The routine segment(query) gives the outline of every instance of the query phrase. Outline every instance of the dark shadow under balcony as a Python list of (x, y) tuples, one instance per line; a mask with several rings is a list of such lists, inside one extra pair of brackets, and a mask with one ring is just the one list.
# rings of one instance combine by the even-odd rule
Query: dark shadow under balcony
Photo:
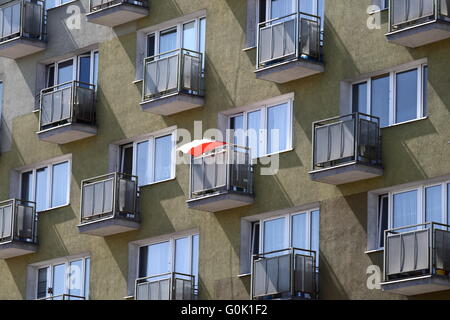
[(127, 23), (148, 16), (149, 11), (148, 8), (147, 0), (90, 0), (90, 12), (86, 16), (87, 21), (93, 23), (113, 27)]
[(450, 37), (450, 3), (446, 0), (390, 0), (389, 13), (389, 33), (386, 35), (389, 42), (412, 48), (418, 47), (446, 39)]
[(354, 113), (349, 115), (318, 121), (313, 124), (313, 169), (310, 173), (310, 177), (314, 181), (335, 185), (344, 184), (376, 177), (383, 175), (383, 169), (381, 165), (381, 144), (379, 118), (359, 113)]
[(143, 111), (166, 116), (192, 109), (200, 107), (204, 105), (204, 82), (202, 68), (203, 55), (201, 53), (185, 49), (180, 49), (146, 58), (144, 61), (143, 93), (141, 107)]
[(6, 259), (33, 253), (37, 251), (37, 216), (34, 202), (12, 199), (6, 201), (0, 202), (0, 259)]
[(46, 49), (45, 32), (45, 6), (44, 1), (38, 0), (17, 0), (6, 2), (0, 6), (0, 56), (13, 59), (17, 59)]
[(217, 212), (252, 204), (254, 202), (253, 187), (253, 174), (249, 149), (233, 145), (225, 145), (216, 149), (201, 156), (191, 158), (190, 175), (190, 198), (187, 202), (189, 208), (195, 209), (208, 212)]
[(409, 296), (429, 293), (446, 290), (450, 290), (450, 226), (437, 223), (425, 223), (425, 224), (410, 226), (388, 230), (385, 233), (384, 266), (384, 282), (381, 284), (382, 290)]
[(39, 121), (40, 125), (37, 135), (40, 140), (52, 143), (60, 144), (64, 144), (94, 136), (98, 133), (95, 123), (96, 118), (95, 103), (95, 86), (93, 85), (77, 81), (73, 81), (42, 90), (40, 97), (40, 117)]
[(139, 229), (140, 224), (139, 203), (137, 177), (121, 173), (113, 173), (85, 180), (82, 181), (81, 207), (81, 222), (78, 228), (80, 233), (98, 236), (107, 236)]
[(316, 265), (317, 258), (315, 251), (293, 248), (287, 249), (253, 255), (251, 284), (251, 300), (298, 299), (318, 299), (318, 269)]
[(174, 272), (142, 278), (136, 280), (135, 295), (135, 300), (196, 300), (198, 294), (195, 283), (195, 277), (196, 276)]
[(316, 16), (300, 12), (283, 17), (267, 21), (259, 24), (258, 30), (256, 78), (279, 83), (284, 83), (324, 72), (324, 68), (322, 58), (322, 45), (321, 18)]

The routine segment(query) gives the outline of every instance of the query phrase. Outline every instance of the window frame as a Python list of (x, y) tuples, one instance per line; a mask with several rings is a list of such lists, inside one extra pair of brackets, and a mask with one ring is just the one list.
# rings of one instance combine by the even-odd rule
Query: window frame
[[(30, 197), (34, 203), (36, 201), (36, 171), (46, 168), (48, 173), (47, 178), (47, 185), (46, 208), (41, 211), (36, 211), (41, 213), (44, 212), (64, 207), (70, 205), (71, 174), (72, 170), (72, 159), (61, 159), (53, 161), (40, 165), (38, 164), (19, 171), (20, 178), (19, 179), (19, 188), (20, 198), (23, 191), (23, 174), (26, 173), (32, 172), (32, 193)], [(53, 176), (53, 167), (64, 163), (68, 163), (67, 174), (67, 200), (65, 204), (52, 207)]]
[[(282, 101), (275, 102), (261, 105), (255, 108), (250, 109), (246, 110), (233, 114), (227, 115), (227, 129), (231, 131), (231, 119), (239, 116), (243, 116), (244, 131), (248, 131), (248, 114), (257, 111), (262, 111), (261, 114), (260, 123), (264, 125), (260, 130), (265, 130), (265, 135), (263, 139), (259, 138), (258, 147), (260, 149), (262, 148), (261, 154), (259, 154), (255, 157), (252, 157), (252, 159), (257, 159), (267, 157), (278, 154), (291, 151), (294, 149), (294, 126), (293, 103), (293, 98), (289, 98), (289, 99)], [(268, 132), (267, 127), (268, 116), (267, 116), (269, 108), (279, 106), (287, 103), (288, 121), (287, 136), (286, 147), (285, 149), (270, 153), (267, 152), (268, 148)], [(245, 137), (246, 145), (242, 147), (248, 147), (248, 134)], [(228, 142), (233, 143), (234, 135), (229, 137), (230, 141)]]
[[(89, 300), (89, 296), (90, 292), (86, 295), (86, 262), (89, 258), (90, 265), (89, 270), (91, 270), (92, 259), (89, 254), (84, 256), (58, 259), (49, 263), (45, 263), (39, 266), (35, 266), (33, 271), (35, 276), (35, 289), (33, 295), (35, 299), (39, 299), (38, 297), (39, 281), (39, 270), (47, 268), (47, 285), (50, 278), (50, 281), (53, 285), (53, 271), (54, 267), (60, 265), (64, 264), (65, 268), (64, 283), (64, 294), (70, 294), (70, 289), (67, 285), (69, 280), (70, 272), (68, 272), (71, 263), (77, 261), (82, 261), (82, 273), (81, 286), (80, 290), (85, 294), (85, 300)], [(46, 288), (46, 296), (43, 298), (39, 298), (42, 299), (53, 297), (50, 295), (48, 295), (48, 285)], [(90, 281), (90, 273), (89, 275), (89, 283)], [(89, 287), (90, 290), (90, 284)]]
[[(424, 88), (429, 86), (424, 82), (424, 69), (428, 67), (428, 63), (421, 63), (415, 66), (407, 66), (391, 71), (372, 76), (361, 80), (350, 82), (350, 110), (353, 112), (357, 112), (354, 108), (353, 94), (353, 90), (356, 85), (364, 84), (365, 83), (367, 87), (366, 96), (366, 106), (367, 110), (364, 113), (371, 115), (372, 111), (372, 80), (375, 79), (385, 77), (389, 77), (389, 115), (388, 124), (385, 128), (395, 126), (420, 120), (428, 117), (428, 114), (425, 114), (428, 108), (425, 108), (424, 100), (425, 101)], [(417, 118), (400, 122), (396, 122), (396, 115), (397, 107), (396, 103), (397, 99), (397, 75), (405, 72), (417, 70), (417, 103), (416, 108)], [(428, 97), (428, 92), (425, 93)], [(429, 69), (428, 71), (428, 77), (429, 75)]]

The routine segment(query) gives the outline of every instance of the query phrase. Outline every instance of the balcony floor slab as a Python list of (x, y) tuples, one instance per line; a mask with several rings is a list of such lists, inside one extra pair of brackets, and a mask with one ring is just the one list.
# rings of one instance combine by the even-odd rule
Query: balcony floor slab
[(13, 59), (17, 59), (45, 50), (47, 44), (43, 41), (37, 40), (31, 40), (23, 38), (17, 38), (11, 40), (0, 43), (0, 56)]
[(202, 211), (211, 212), (218, 212), (249, 205), (254, 202), (254, 197), (250, 195), (239, 194), (230, 192), (232, 193), (226, 193), (214, 194), (206, 196), (201, 198), (193, 199), (187, 201), (188, 208)]
[(352, 164), (338, 166), (320, 170), (310, 172), (310, 176), (311, 180), (328, 184), (335, 185), (339, 185), (359, 181), (377, 177), (382, 176), (384, 171), (382, 168), (369, 166), (361, 164), (355, 163), (350, 163)]
[(96, 126), (89, 125), (83, 124), (67, 124), (38, 132), (37, 133), (39, 139), (50, 143), (60, 144), (64, 144), (83, 139), (97, 135), (97, 130)]
[(440, 276), (434, 275), (436, 276), (427, 276), (416, 278), (410, 279), (406, 279), (395, 281), (380, 283), (383, 291), (395, 293), (407, 296), (411, 296), (441, 291), (450, 290), (450, 279), (447, 277)]
[(22, 242), (15, 241), (7, 243), (4, 244), (0, 244), (0, 259), (6, 259), (34, 253), (37, 251), (37, 244)]
[(103, 237), (117, 234), (131, 231), (138, 230), (140, 226), (140, 223), (135, 221), (123, 219), (118, 219), (111, 218), (107, 219), (99, 220), (94, 220), (91, 222), (78, 225), (78, 229), (80, 233)]
[(434, 22), (428, 23), (425, 24), (390, 33), (386, 35), (388, 41), (399, 45), (407, 47), (414, 48), (437, 42), (445, 39), (450, 38), (450, 24), (442, 21), (438, 21)]
[(113, 27), (120, 25), (148, 16), (149, 12), (147, 8), (143, 8), (138, 6), (126, 4), (118, 4), (103, 9), (86, 14), (86, 18), (88, 22), (89, 22), (106, 26)]
[(204, 98), (200, 96), (193, 95), (181, 93), (178, 93), (170, 95), (161, 97), (153, 100), (145, 101), (141, 103), (141, 110), (148, 112), (155, 114), (167, 116), (203, 106), (204, 104)]
[(256, 75), (256, 78), (281, 84), (285, 83), (310, 76), (320, 73), (324, 72), (324, 65), (321, 63), (307, 60), (303, 59), (298, 60), (290, 61), (279, 64), (255, 71)]

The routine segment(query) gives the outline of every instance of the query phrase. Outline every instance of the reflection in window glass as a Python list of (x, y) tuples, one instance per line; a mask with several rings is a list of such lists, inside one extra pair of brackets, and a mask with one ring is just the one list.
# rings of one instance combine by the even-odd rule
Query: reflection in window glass
[(46, 168), (38, 169), (36, 172), (36, 187), (35, 192), (36, 210), (39, 211), (43, 211), (47, 209), (48, 203), (47, 205), (48, 175), (48, 171), (47, 166)]
[(168, 135), (166, 136), (155, 138), (155, 182), (170, 179), (171, 175), (172, 165), (172, 135)]
[(417, 111), (417, 96), (418, 92), (417, 83), (417, 77), (418, 73), (417, 69), (409, 71), (396, 74), (396, 123), (404, 122), (418, 118)]
[(22, 173), (21, 182), (21, 199), (29, 201), (33, 201), (33, 172), (31, 171), (29, 172)]
[(137, 144), (137, 153), (136, 170), (136, 174), (138, 178), (138, 182), (140, 186), (144, 185), (149, 183), (149, 173), (148, 171), (149, 167), (148, 163), (149, 161), (148, 157), (149, 151), (149, 144), (148, 140), (143, 142)]
[(159, 53), (163, 53), (177, 49), (177, 40), (176, 42), (177, 36), (177, 32), (176, 28), (171, 30), (167, 31), (161, 33), (159, 41)]
[(65, 293), (65, 264), (58, 264), (60, 265), (55, 265), (53, 268), (53, 279), (52, 289), (53, 291), (52, 296), (56, 297), (57, 296), (61, 296), (54, 299), (61, 300), (62, 300), (62, 295)]
[(51, 207), (55, 207), (64, 205), (68, 203), (68, 172), (69, 162), (62, 162), (64, 163), (57, 164), (53, 166), (52, 179), (52, 202)]
[(175, 267), (174, 271), (177, 272), (185, 274), (189, 274), (190, 270), (191, 265), (190, 267), (191, 262), (189, 258), (189, 245), (190, 245), (189, 241), (190, 241), (189, 237), (184, 237), (186, 238), (180, 238), (175, 240)]
[(260, 138), (261, 122), (261, 110), (248, 113), (247, 136), (248, 134), (248, 146), (251, 151), (252, 158), (258, 158), (261, 154)]
[(299, 214), (292, 216), (292, 247), (300, 249), (307, 249), (309, 245), (308, 234), (308, 218), (306, 213), (302, 213), (304, 214)]
[(278, 152), (283, 151), (287, 149), (288, 137), (288, 105), (286, 104), (276, 106), (267, 108), (267, 133), (268, 137), (267, 152), (269, 154)]
[(437, 186), (429, 187), (425, 189), (425, 210), (426, 222), (434, 222), (443, 223), (442, 218), (441, 209), (442, 211), (441, 205), (442, 201), (441, 197), (442, 193), (441, 185)]
[(396, 228), (408, 226), (417, 224), (417, 189), (412, 191), (396, 194), (393, 197), (393, 227)]
[(57, 84), (62, 84), (74, 80), (73, 75), (73, 60), (68, 60), (70, 61), (63, 62), (58, 64), (58, 73)]
[(286, 230), (285, 228), (286, 218), (280, 218), (278, 219), (270, 220), (264, 222), (264, 237), (263, 242), (264, 248), (264, 252), (270, 252), (285, 249), (287, 245), (285, 242), (285, 236)]
[(385, 127), (389, 126), (389, 91), (390, 83), (389, 76), (385, 76), (373, 79), (372, 78), (371, 97), (371, 115), (375, 116), (380, 118), (380, 123), (381, 127)]
[(183, 48), (189, 50), (196, 51), (197, 47), (197, 40), (195, 28), (195, 23), (193, 20), (192, 22), (184, 24), (183, 27)]
[(352, 95), (353, 112), (355, 112), (368, 113), (367, 102), (367, 82), (357, 84), (353, 86)]
[(233, 132), (234, 140), (234, 144), (240, 146), (246, 146), (246, 138), (244, 130), (244, 115), (240, 115), (230, 118), (230, 129), (235, 131)]
[(86, 258), (85, 261), (84, 283), (84, 295), (85, 299), (89, 299), (90, 287), (90, 258)]
[(87, 83), (87, 84), (91, 83), (90, 79), (91, 71), (90, 73), (91, 67), (91, 59), (90, 55), (88, 56), (81, 56), (79, 59), (79, 71), (78, 69), (79, 75), (79, 79), (77, 79), (81, 82)]
[(320, 265), (319, 264), (319, 246), (320, 248), (319, 242), (320, 222), (320, 212), (321, 211), (318, 210), (311, 212), (311, 242), (310, 249), (316, 252), (316, 266)]
[(75, 296), (77, 297), (69, 297), (71, 301), (72, 300), (77, 300), (80, 298), (75, 298), (83, 296), (81, 291), (83, 283), (82, 279), (83, 265), (83, 260), (77, 260), (75, 261), (70, 262), (69, 268), (69, 295)]
[(146, 276), (152, 276), (159, 275), (165, 273), (170, 272), (170, 242), (164, 242), (148, 246), (148, 254), (147, 261), (148, 259), (147, 267)]
[(192, 275), (196, 276), (195, 277), (195, 284), (197, 288), (198, 286), (198, 280), (199, 282), (198, 275), (199, 255), (199, 235), (197, 234), (192, 237)]
[(294, 12), (294, 8), (292, 6), (292, 0), (272, 0), (271, 3), (271, 19), (273, 19), (283, 17), (290, 14)]

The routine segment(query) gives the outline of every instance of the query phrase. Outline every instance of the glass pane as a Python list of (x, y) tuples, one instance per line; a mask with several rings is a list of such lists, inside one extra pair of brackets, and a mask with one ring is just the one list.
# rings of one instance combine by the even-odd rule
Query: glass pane
[(198, 288), (198, 283), (199, 281), (198, 276), (199, 256), (199, 235), (194, 235), (192, 238), (192, 275), (195, 276), (195, 284)]
[(389, 126), (389, 85), (390, 87), (389, 80), (389, 76), (385, 76), (380, 78), (372, 79), (371, 84), (371, 115), (376, 116), (380, 118), (380, 123), (381, 127), (385, 127)]
[(194, 22), (187, 23), (183, 25), (183, 40), (182, 38), (183, 43), (182, 47), (189, 50), (197, 51), (197, 41), (195, 27), (195, 22), (193, 21)]
[(52, 296), (57, 297), (55, 296), (62, 296), (56, 298), (57, 300), (61, 300), (63, 295), (65, 292), (65, 264), (61, 264), (53, 267), (53, 277), (52, 282), (53, 282), (52, 286), (53, 292)]
[(48, 286), (49, 288), (48, 277), (48, 267), (46, 267), (38, 270), (38, 278), (37, 295), (37, 299), (45, 298), (47, 296)]
[(190, 273), (191, 261), (189, 255), (189, 250), (190, 240), (189, 236), (184, 238), (176, 239), (175, 242), (175, 267), (174, 271), (177, 272), (185, 274), (189, 274)]
[(303, 213), (292, 216), (292, 247), (300, 249), (309, 249), (308, 232), (308, 220), (307, 213)]
[(287, 241), (286, 228), (285, 229), (286, 223), (286, 218), (280, 218), (264, 222), (264, 228), (263, 243), (264, 247), (263, 249), (265, 253), (266, 253), (278, 250), (286, 249), (288, 245)]
[(58, 76), (57, 81), (59, 82), (56, 84), (62, 84), (74, 80), (73, 77), (73, 60), (68, 60), (70, 61), (63, 62), (58, 64)]
[(22, 173), (21, 184), (21, 199), (31, 201), (33, 201), (32, 197), (33, 191), (32, 193), (33, 183), (33, 172), (31, 171), (29, 172)]
[(423, 71), (423, 116), (428, 116), (428, 66), (424, 66)]
[(241, 115), (230, 118), (230, 129), (233, 130), (233, 142), (234, 144), (239, 146), (246, 147), (246, 137), (244, 129), (244, 119), (243, 115)]
[(260, 144), (261, 117), (261, 110), (248, 113), (248, 122), (247, 126), (248, 146), (251, 150), (252, 158), (256, 158), (261, 155), (262, 152)]
[(93, 84), (96, 85), (98, 84), (98, 77), (99, 59), (99, 52), (95, 52), (94, 55), (94, 60), (93, 73), (94, 71), (93, 78)]
[(45, 9), (47, 10), (55, 7), (56, 5), (56, 1), (58, 0), (46, 0), (45, 3)]
[(91, 83), (90, 74), (91, 74), (90, 70), (91, 66), (91, 59), (90, 55), (88, 56), (83, 56), (79, 58), (79, 81), (87, 84)]
[(38, 211), (42, 211), (48, 209), (47, 197), (48, 193), (48, 169), (46, 166), (45, 168), (39, 169), (36, 172), (36, 188), (35, 192), (36, 192), (35, 198), (36, 204), (36, 210)]
[(122, 152), (121, 163), (121, 167), (120, 171), (123, 173), (127, 174), (132, 175), (133, 163), (133, 148), (130, 144), (130, 146), (123, 146), (121, 152)]
[(167, 273), (171, 271), (170, 264), (170, 257), (171, 253), (170, 242), (164, 242), (148, 246), (148, 259), (146, 276), (151, 276), (160, 275), (164, 273)]
[(149, 161), (148, 157), (149, 147), (149, 143), (150, 142), (146, 141), (137, 144), (137, 154), (136, 173), (138, 180), (139, 186), (141, 186), (149, 183)]
[(163, 53), (177, 49), (177, 40), (176, 42), (177, 34), (177, 29), (173, 29), (168, 31), (163, 32), (160, 34), (159, 45), (159, 53)]
[(434, 222), (443, 223), (442, 216), (442, 189), (440, 185), (438, 186), (429, 187), (425, 189), (425, 206), (426, 222)]
[(393, 200), (393, 227), (396, 228), (408, 226), (417, 224), (417, 195), (417, 190), (401, 193), (394, 195)]
[(84, 285), (84, 295), (85, 299), (89, 299), (90, 285), (90, 258), (86, 258), (85, 261), (85, 265), (84, 280), (85, 284)]
[(316, 15), (317, 13), (316, 11), (317, 9), (315, 5), (315, 1), (317, 0), (309, 0), (307, 1), (299, 1), (299, 11), (303, 13), (307, 13), (309, 14)]
[(256, 222), (252, 223), (252, 244), (251, 253), (254, 255), (260, 253), (260, 224), (259, 222)]
[(202, 18), (199, 22), (200, 26), (199, 35), (199, 44), (200, 46), (199, 51), (204, 54), (206, 51), (205, 52), (206, 46), (205, 47), (206, 35), (206, 18)]
[(159, 181), (163, 180), (170, 179), (172, 175), (172, 135), (166, 135), (168, 136), (159, 137), (155, 139), (155, 181)]
[(311, 247), (310, 249), (316, 252), (316, 266), (320, 265), (319, 264), (319, 255), (320, 247), (319, 242), (320, 222), (320, 212), (321, 211), (318, 210), (311, 212)]
[(68, 203), (68, 185), (69, 173), (68, 171), (69, 165), (68, 161), (63, 163), (57, 164), (53, 166), (52, 179), (52, 202), (51, 206), (54, 207), (65, 205)]
[(147, 57), (151, 57), (155, 55), (155, 36), (156, 35), (152, 34), (147, 37)]
[(268, 108), (267, 111), (267, 130), (268, 138), (267, 153), (269, 154), (274, 153), (288, 149), (288, 135), (290, 131), (290, 126), (288, 114), (288, 104), (284, 104)]
[(1, 125), (2, 114), (3, 104), (3, 82), (0, 82), (0, 127)]
[(417, 96), (418, 92), (417, 87), (417, 69), (409, 71), (396, 74), (396, 123), (412, 120), (417, 118)]
[(49, 88), (54, 86), (55, 84), (55, 66), (53, 65), (47, 67), (47, 87)]
[(82, 266), (83, 268), (83, 260), (78, 260), (70, 262), (69, 281), (69, 295), (77, 296), (75, 297), (69, 297), (70, 300), (79, 300), (81, 299), (76, 297), (82, 297), (82, 286), (84, 281), (82, 273), (83, 271)]
[(294, 9), (292, 5), (294, 1), (290, 0), (271, 0), (271, 19), (278, 18), (282, 17), (294, 12)]
[(352, 104), (353, 112), (359, 112), (368, 114), (367, 101), (367, 82), (366, 82), (358, 84), (354, 85), (353, 84)]
[(388, 228), (388, 224), (389, 204), (389, 199), (388, 195), (384, 195), (380, 197), (379, 209), (378, 226), (379, 242), (379, 246), (380, 248), (384, 247), (384, 236), (385, 230), (389, 229)]

